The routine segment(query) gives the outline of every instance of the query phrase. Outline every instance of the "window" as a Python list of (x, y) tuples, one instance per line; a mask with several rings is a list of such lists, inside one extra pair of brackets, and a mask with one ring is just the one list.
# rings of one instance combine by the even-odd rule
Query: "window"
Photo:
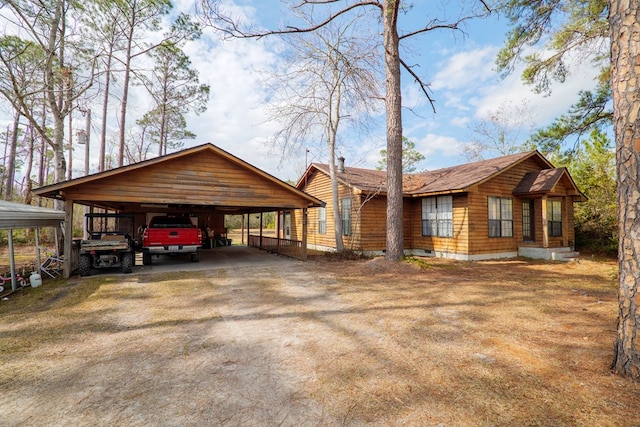
[(343, 236), (347, 236), (351, 235), (351, 198), (345, 198), (341, 200), (341, 210), (342, 228)]
[(547, 210), (548, 232), (549, 236), (556, 237), (562, 236), (562, 206), (561, 201), (547, 201)]
[(524, 241), (534, 241), (534, 220), (533, 222), (534, 214), (534, 207), (533, 200), (523, 200), (522, 205), (522, 232)]
[(326, 208), (324, 207), (320, 207), (318, 213), (318, 234), (326, 234)]
[(497, 197), (488, 197), (489, 237), (513, 237), (513, 203), (511, 198)]
[(422, 199), (422, 236), (453, 237), (453, 233), (452, 196), (440, 196), (436, 197), (430, 197)]

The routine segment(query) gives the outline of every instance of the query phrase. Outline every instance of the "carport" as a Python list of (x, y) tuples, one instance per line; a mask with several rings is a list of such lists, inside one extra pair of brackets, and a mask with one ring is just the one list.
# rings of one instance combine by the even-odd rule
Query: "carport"
[[(22, 204), (15, 203), (4, 201), (0, 201), (0, 229), (8, 230), (8, 242), (10, 270), (12, 281), (11, 286), (14, 291), (17, 289), (16, 280), (15, 262), (13, 240), (13, 230), (25, 228), (35, 228), (36, 246), (38, 265), (40, 262), (39, 237), (39, 228), (44, 227), (51, 227), (58, 228), (65, 217), (65, 213), (60, 211)], [(40, 269), (40, 264), (37, 268)]]
[[(225, 215), (239, 215), (269, 212), (283, 212), (302, 211), (302, 241), (295, 243), (301, 250), (300, 257), (306, 260), (307, 208), (325, 206), (322, 201), (310, 195), (209, 143), (160, 157), (36, 189), (33, 194), (65, 202), (65, 236), (72, 236), (73, 212), (74, 204), (116, 212), (136, 214), (136, 224), (144, 224), (147, 214), (187, 214), (198, 219), (198, 226), (220, 227)], [(64, 239), (64, 254), (70, 254), (72, 250), (72, 239)], [(71, 262), (64, 262), (64, 276), (69, 277), (72, 271)], [(281, 237), (279, 232), (275, 244), (282, 243), (286, 246), (290, 241)], [(257, 246), (265, 248), (261, 237)]]

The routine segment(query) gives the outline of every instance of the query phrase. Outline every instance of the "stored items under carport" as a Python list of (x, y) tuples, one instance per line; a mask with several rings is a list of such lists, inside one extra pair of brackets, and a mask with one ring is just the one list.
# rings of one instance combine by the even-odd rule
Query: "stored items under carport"
[(144, 229), (141, 240), (142, 242), (143, 264), (149, 266), (152, 262), (152, 255), (171, 254), (190, 254), (192, 263), (199, 261), (199, 250), (202, 245), (202, 231), (192, 223), (189, 217), (183, 216), (156, 216), (151, 219), (148, 226)]

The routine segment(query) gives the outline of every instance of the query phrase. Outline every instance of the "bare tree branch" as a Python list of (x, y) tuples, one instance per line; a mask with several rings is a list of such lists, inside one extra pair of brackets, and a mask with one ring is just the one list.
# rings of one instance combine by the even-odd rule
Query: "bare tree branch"
[[(220, 8), (217, 4), (204, 6), (200, 10), (205, 12), (205, 15), (208, 25), (231, 38), (253, 38), (260, 39), (269, 35), (282, 35), (298, 33), (308, 33), (313, 32), (335, 20), (339, 17), (357, 8), (369, 6), (374, 6), (382, 10), (383, 6), (379, 1), (370, 0), (372, 1), (361, 1), (345, 7), (337, 12), (331, 14), (318, 24), (311, 25), (304, 27), (287, 26), (283, 29), (276, 30), (256, 31), (246, 31), (241, 28), (236, 20), (222, 12)], [(335, 3), (339, 0), (313, 1), (304, 0), (298, 5), (292, 8), (297, 9), (309, 4), (314, 5)], [(220, 21), (223, 25), (219, 25), (215, 22)]]
[(400, 62), (404, 69), (411, 74), (419, 85), (422, 91), (427, 98), (431, 106), (434, 113), (436, 112), (435, 105), (435, 101), (428, 92), (429, 86), (428, 84), (423, 82), (422, 80), (412, 69), (404, 60), (400, 59)]

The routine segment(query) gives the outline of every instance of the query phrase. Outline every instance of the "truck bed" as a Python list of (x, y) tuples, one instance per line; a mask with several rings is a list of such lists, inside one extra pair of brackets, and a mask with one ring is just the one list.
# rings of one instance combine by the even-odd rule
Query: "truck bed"
[(124, 250), (129, 248), (129, 241), (122, 235), (105, 235), (99, 240), (82, 240), (81, 245), (81, 249), (85, 251), (93, 251), (116, 250)]

